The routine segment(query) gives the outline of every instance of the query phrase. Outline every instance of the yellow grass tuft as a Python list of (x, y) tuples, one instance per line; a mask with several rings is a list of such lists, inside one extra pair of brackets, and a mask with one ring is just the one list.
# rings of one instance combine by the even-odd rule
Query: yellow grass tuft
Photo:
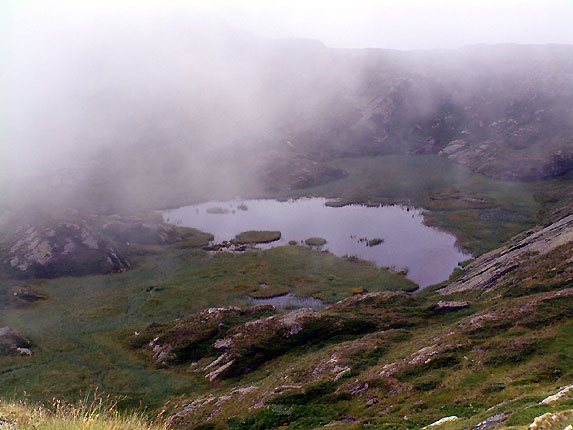
[(32, 405), (24, 401), (0, 401), (0, 429), (5, 430), (120, 430), (168, 430), (167, 426), (158, 419), (153, 422), (140, 412), (121, 413), (117, 409), (117, 404), (105, 398), (97, 397), (93, 399), (79, 402), (75, 404), (70, 404), (54, 399), (51, 404), (47, 405), (42, 404)]

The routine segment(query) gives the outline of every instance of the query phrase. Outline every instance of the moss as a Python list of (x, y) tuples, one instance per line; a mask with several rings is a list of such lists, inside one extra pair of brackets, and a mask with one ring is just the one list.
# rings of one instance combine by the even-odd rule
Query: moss
[(258, 231), (254, 230), (250, 231), (243, 232), (237, 235), (231, 242), (237, 244), (262, 243), (269, 243), (280, 240), (281, 236), (281, 231)]
[(377, 246), (383, 243), (384, 241), (384, 239), (380, 238), (375, 238), (368, 240), (367, 245), (367, 246), (371, 247), (373, 246)]
[(305, 240), (305, 244), (309, 246), (322, 246), (326, 244), (327, 243), (326, 239), (319, 237), (310, 237)]

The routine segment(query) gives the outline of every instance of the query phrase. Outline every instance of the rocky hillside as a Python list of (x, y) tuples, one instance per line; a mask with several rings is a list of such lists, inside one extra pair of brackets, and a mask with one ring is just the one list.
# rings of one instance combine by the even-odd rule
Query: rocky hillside
[(302, 309), (280, 312), (270, 306), (254, 308), (212, 308), (192, 317), (168, 323), (155, 323), (130, 337), (128, 343), (145, 362), (170, 372), (192, 372), (206, 384), (202, 393), (185, 395), (165, 406), (171, 411), (170, 424), (177, 428), (218, 429), (269, 429), (276, 428), (311, 429), (325, 426), (339, 428), (411, 429), (430, 428), (456, 429), (517, 428), (562, 429), (573, 422), (572, 398), (573, 362), (571, 338), (573, 309), (573, 226), (571, 216), (538, 228), (513, 239), (503, 248), (481, 257), (436, 294), (429, 290), (417, 295), (401, 293), (361, 293), (320, 310)]
[[(329, 158), (336, 154), (437, 153), (486, 175), (506, 179), (534, 179), (559, 175), (571, 170), (573, 160), (571, 135), (573, 88), (573, 50), (566, 46), (515, 46), (471, 47), (453, 51), (415, 52), (410, 53), (372, 50), (361, 52), (338, 52), (311, 44), (299, 47), (310, 56), (311, 50), (321, 69), (345, 70), (351, 82), (337, 91), (332, 88), (325, 89), (325, 101), (318, 114), (302, 120), (302, 126), (290, 130), (291, 142), (318, 156)], [(310, 84), (305, 90), (313, 94)]]
[[(0, 248), (0, 263), (5, 272), (15, 278), (52, 278), (62, 276), (75, 276), (123, 272), (131, 267), (130, 254), (138, 252), (138, 246), (164, 245), (180, 241), (185, 237), (199, 232), (190, 229), (179, 231), (156, 218), (145, 219), (136, 217), (102, 216), (79, 213), (73, 210), (55, 216), (48, 214), (29, 216), (12, 216), (1, 225)], [(209, 239), (207, 234), (203, 239), (206, 244)]]
[[(432, 51), (350, 50), (331, 49), (315, 41), (289, 40), (269, 40), (231, 31), (209, 34), (185, 31), (170, 41), (171, 29), (159, 29), (165, 43), (158, 42), (144, 55), (124, 40), (115, 41), (105, 54), (81, 50), (74, 55), (74, 67), (101, 68), (98, 78), (85, 83), (78, 74), (62, 89), (54, 82), (54, 92), (71, 95), (63, 100), (60, 115), (66, 115), (66, 109), (81, 117), (73, 137), (65, 127), (53, 138), (69, 143), (64, 149), (45, 139), (42, 122), (35, 124), (39, 148), (64, 151), (56, 162), (30, 172), (26, 184), (11, 184), (7, 174), (3, 194), (15, 204), (24, 197), (48, 204), (61, 199), (114, 212), (123, 205), (168, 205), (185, 198), (212, 198), (214, 194), (236, 195), (268, 189), (277, 190), (308, 187), (344, 177), (344, 172), (333, 168), (327, 163), (337, 157), (395, 154), (436, 154), (490, 177), (514, 180), (535, 180), (563, 175), (573, 168), (573, 47), (560, 45), (530, 46), (511, 45), (466, 47), (458, 50)], [(118, 78), (108, 59), (115, 54), (122, 58), (128, 52), (132, 59)], [(50, 105), (34, 99), (38, 111), (51, 116)], [(150, 90), (145, 92), (131, 79), (118, 79), (133, 74)], [(73, 156), (75, 146), (85, 147), (81, 157)], [(157, 70), (158, 64), (169, 64), (171, 68)]]

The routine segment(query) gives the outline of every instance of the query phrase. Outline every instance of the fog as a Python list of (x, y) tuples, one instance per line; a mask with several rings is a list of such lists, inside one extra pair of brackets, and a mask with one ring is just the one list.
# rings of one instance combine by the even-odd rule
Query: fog
[[(506, 2), (491, 14), (475, 4), (465, 10), (442, 1), (435, 10), (415, 1), (408, 5), (420, 9), (411, 13), (394, 2), (358, 2), (350, 10), (347, 2), (313, 3), (299, 9), (296, 2), (259, 4), (257, 8), (244, 8), (232, 2), (170, 4), (77, 6), (65, 2), (53, 6), (7, 3), (2, 17), (1, 74), (2, 105), (1, 186), (5, 206), (25, 202), (57, 205), (88, 206), (92, 210), (113, 211), (128, 207), (163, 207), (189, 200), (257, 192), (265, 188), (265, 175), (276, 166), (294, 159), (325, 161), (339, 156), (396, 153), (436, 153), (460, 133), (469, 117), (460, 108), (475, 109), (473, 120), (495, 121), (495, 112), (504, 112), (512, 96), (529, 91), (550, 109), (550, 119), (567, 123), (572, 113), (553, 102), (555, 94), (571, 96), (572, 49), (562, 46), (520, 48), (510, 45), (434, 51), (354, 50), (340, 48), (374, 46), (388, 48), (449, 48), (465, 42), (570, 42), (570, 31), (560, 29), (569, 5), (565, 2), (546, 2), (543, 14), (530, 2), (520, 2), (520, 12), (513, 16), (517, 2)], [(506, 36), (477, 27), (487, 14), (496, 23), (500, 17), (514, 16)], [(456, 105), (456, 127), (433, 135), (428, 131), (432, 121), (450, 115)], [(539, 25), (531, 28), (526, 39), (510, 37), (535, 16)], [(493, 105), (479, 112), (476, 95), (483, 96), (485, 84)], [(540, 86), (548, 76), (562, 75), (561, 87)], [(515, 77), (534, 72), (526, 88), (515, 84)], [(477, 12), (475, 22), (453, 19)], [(552, 18), (551, 32), (540, 32)], [(291, 36), (317, 38), (322, 41), (287, 38)], [(374, 18), (385, 15), (379, 26)], [(424, 43), (414, 44), (412, 34)], [(570, 107), (568, 98), (559, 102)], [(426, 28), (421, 21), (434, 23)], [(452, 24), (438, 30), (446, 21)]]

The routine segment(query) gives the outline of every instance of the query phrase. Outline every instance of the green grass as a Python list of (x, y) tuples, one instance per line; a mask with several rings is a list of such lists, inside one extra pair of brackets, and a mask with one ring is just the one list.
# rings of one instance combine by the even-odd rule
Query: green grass
[(169, 427), (163, 423), (152, 423), (144, 414), (136, 412), (124, 413), (118, 412), (114, 403), (106, 403), (95, 401), (87, 403), (68, 404), (58, 401), (52, 402), (48, 407), (43, 405), (33, 405), (23, 402), (0, 401), (0, 427), (8, 429), (16, 428), (22, 430), (165, 430)]
[(237, 234), (236, 237), (230, 242), (240, 244), (265, 243), (270, 243), (279, 240), (281, 237), (281, 231), (247, 231)]
[[(32, 342), (33, 357), (0, 357), (0, 397), (45, 401), (55, 397), (77, 401), (86, 390), (95, 389), (121, 397), (116, 407), (121, 410), (141, 405), (173, 412), (202, 395), (225, 396), (237, 387), (257, 386), (256, 392), (201, 412), (196, 418), (199, 429), (266, 428), (312, 429), (336, 420), (336, 428), (418, 429), (444, 416), (457, 415), (463, 419), (442, 427), (446, 429), (472, 428), (480, 421), (498, 412), (515, 412), (508, 423), (524, 430), (538, 414), (572, 407), (568, 401), (552, 407), (536, 407), (541, 399), (573, 381), (573, 329), (570, 296), (549, 301), (518, 321), (498, 321), (468, 332), (459, 329), (458, 321), (480, 312), (509, 312), (540, 295), (570, 286), (567, 263), (572, 247), (564, 247), (513, 272), (496, 291), (463, 293), (472, 306), (459, 312), (436, 314), (430, 309), (439, 298), (432, 295), (434, 286), (415, 296), (400, 295), (386, 301), (364, 303), (354, 307), (339, 305), (332, 311), (364, 323), (376, 322), (378, 332), (335, 337), (323, 342), (309, 339), (292, 350), (279, 351), (253, 371), (212, 384), (185, 364), (157, 371), (146, 358), (129, 347), (127, 339), (153, 322), (167, 323), (216, 306), (249, 306), (248, 297), (264, 297), (285, 293), (317, 297), (329, 304), (364, 291), (414, 291), (415, 283), (358, 259), (342, 259), (300, 246), (277, 247), (263, 252), (209, 254), (195, 249), (213, 238), (198, 231), (187, 231), (186, 242), (169, 247), (143, 249), (134, 269), (122, 274), (30, 281), (0, 279), (1, 323), (16, 329)], [(338, 160), (333, 164), (350, 172), (346, 178), (306, 190), (288, 192), (283, 196), (314, 195), (343, 199), (336, 204), (355, 202), (372, 205), (401, 201), (431, 209), (427, 222), (457, 233), (461, 243), (476, 254), (488, 250), (552, 212), (570, 189), (571, 175), (550, 181), (524, 184), (491, 180), (435, 156), (389, 156)], [(454, 334), (450, 342), (470, 345), (450, 349), (435, 361), (405, 370), (392, 379), (379, 376), (384, 365), (404, 358), (451, 330)], [(55, 428), (66, 428), (52, 410), (13, 404), (0, 404), (1, 413), (20, 406), (22, 418), (42, 415)], [(32, 305), (15, 300), (12, 291), (24, 285), (49, 297)], [(262, 395), (288, 383), (311, 384), (271, 402)], [(333, 356), (353, 370), (334, 383), (326, 365)], [(131, 428), (128, 420), (133, 419), (137, 428), (155, 428), (138, 414), (125, 416), (124, 427), (90, 427), (86, 428)], [(248, 412), (248, 406), (263, 398), (264, 407)], [(201, 422), (219, 407), (220, 411), (213, 423)], [(367, 381), (367, 391), (354, 390)], [(353, 416), (358, 422), (340, 420)], [(198, 339), (198, 349), (206, 346)]]
[(299, 296), (315, 296), (329, 303), (351, 296), (358, 285), (371, 291), (390, 290), (412, 290), (417, 286), (408, 280), (370, 264), (356, 264), (328, 254), (317, 253), (301, 246), (280, 247), (261, 252), (222, 253), (211, 256), (205, 252), (171, 247), (166, 249), (156, 248), (155, 254), (140, 258), (137, 267), (125, 273), (102, 276), (70, 277), (29, 282), (0, 279), (0, 291), (9, 296), (13, 288), (25, 285), (40, 289), (49, 299), (28, 307), (15, 306), (2, 310), (0, 325), (13, 327), (31, 340), (33, 357), (0, 357), (0, 395), (21, 397), (25, 391), (34, 400), (45, 400), (54, 397), (75, 401), (80, 392), (96, 387), (107, 393), (125, 396), (118, 406), (125, 407), (143, 402), (147, 405), (158, 406), (171, 396), (204, 390), (206, 382), (193, 374), (179, 375), (155, 370), (125, 347), (123, 340), (127, 334), (140, 330), (154, 321), (167, 321), (188, 316), (209, 307), (235, 305), (249, 307), (248, 297), (264, 283), (270, 286), (271, 291), (291, 292)]
[(427, 223), (454, 233), (462, 246), (476, 255), (498, 247), (506, 240), (546, 218), (554, 207), (562, 204), (570, 193), (573, 174), (549, 180), (528, 183), (496, 180), (472, 172), (464, 166), (458, 165), (436, 155), (389, 155), (375, 157), (343, 158), (333, 161), (331, 165), (349, 172), (346, 177), (320, 186), (274, 194), (262, 195), (266, 197), (276, 197), (319, 196), (337, 199), (327, 204), (337, 206), (352, 203), (371, 205), (398, 203), (412, 204), (429, 210), (426, 214)]
[(326, 239), (325, 239), (321, 237), (310, 237), (305, 240), (305, 244), (309, 246), (322, 246), (326, 244), (327, 243)]

